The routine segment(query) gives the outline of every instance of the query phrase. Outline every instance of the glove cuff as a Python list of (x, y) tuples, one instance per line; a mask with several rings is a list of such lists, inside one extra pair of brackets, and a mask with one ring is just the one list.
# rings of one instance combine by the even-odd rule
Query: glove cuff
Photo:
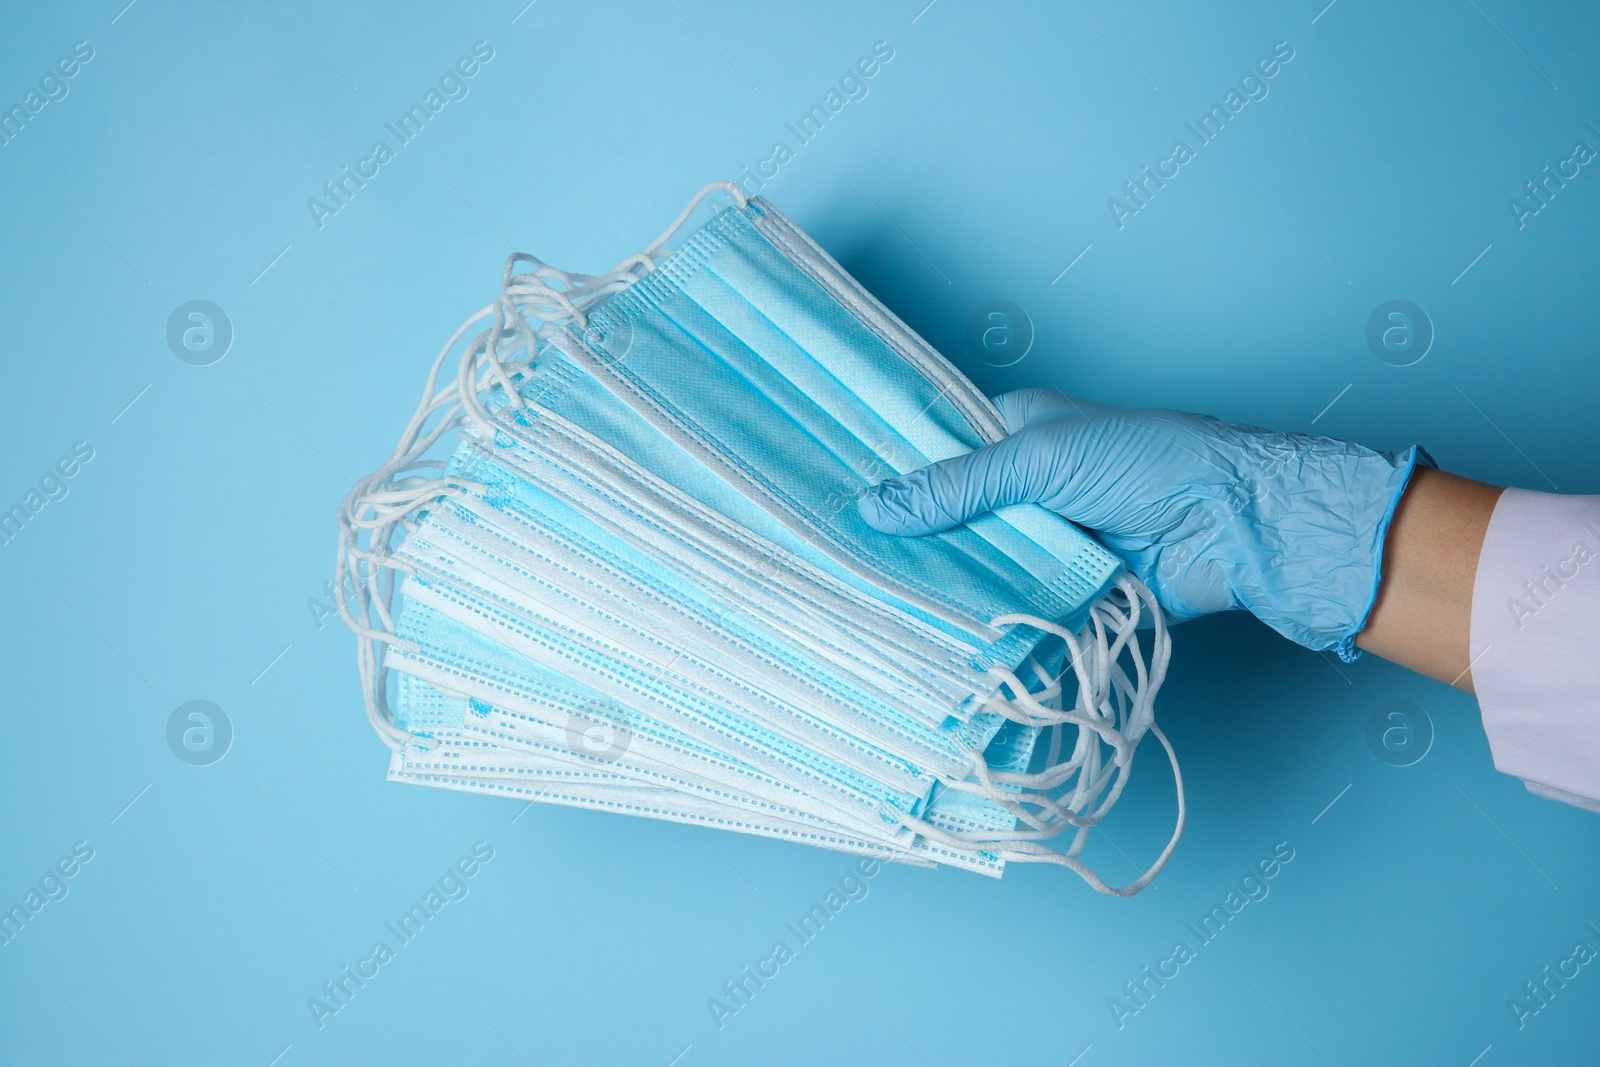
[(1389, 454), (1335, 439), (1283, 436), (1264, 438), (1263, 454), (1271, 455), (1286, 443), (1293, 448), (1293, 462), (1280, 463), (1273, 477), (1259, 486), (1257, 500), (1235, 541), (1242, 550), (1229, 584), (1236, 602), (1290, 640), (1316, 651), (1334, 651), (1348, 663), (1361, 656), (1354, 642), (1371, 613), (1380, 583), (1383, 546), (1395, 511), (1417, 465), (1434, 466), (1433, 458), (1419, 446)]

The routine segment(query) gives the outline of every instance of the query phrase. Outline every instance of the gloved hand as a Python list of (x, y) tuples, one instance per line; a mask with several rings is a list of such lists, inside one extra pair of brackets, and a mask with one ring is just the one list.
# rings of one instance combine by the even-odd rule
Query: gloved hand
[(1227, 609), (1248, 609), (1284, 636), (1315, 650), (1335, 649), (1346, 662), (1358, 657), (1353, 638), (1364, 626), (1377, 594), (1383, 543), (1396, 505), (1416, 464), (1435, 465), (1420, 446), (1387, 454), (1342, 441), (1221, 422), (1213, 417), (1168, 410), (1135, 410), (1097, 404), (1042, 390), (1025, 389), (995, 399), (1011, 436), (994, 445), (885, 481), (861, 497), (858, 507), (865, 521), (882, 532), (913, 536), (944, 530), (1008, 503), (1036, 502), (1091, 530), (1148, 586), (1174, 621)]

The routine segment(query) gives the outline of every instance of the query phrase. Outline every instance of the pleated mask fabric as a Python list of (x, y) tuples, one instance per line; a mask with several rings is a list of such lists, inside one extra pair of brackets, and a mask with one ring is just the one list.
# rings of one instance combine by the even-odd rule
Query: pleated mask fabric
[[(1184, 816), (1181, 774), (1153, 713), (1171, 645), (1156, 601), (1097, 541), (1036, 504), (1007, 507), (941, 534), (905, 540), (876, 533), (857, 515), (856, 499), (876, 482), (999, 440), (1005, 432), (993, 404), (768, 202), (715, 182), (652, 244), (601, 276), (566, 273), (522, 253), (507, 261), (500, 296), (456, 330), (436, 359), (421, 401), (390, 460), (357, 485), (340, 510), (339, 610), (355, 632), (367, 714), (391, 750), (391, 779), (735, 830), (918, 865), (950, 865), (998, 877), (1008, 862), (1049, 862), (1071, 869), (1098, 891), (1127, 896), (1147, 886), (1177, 845)], [(1153, 733), (1171, 761), (1179, 810), (1171, 839), (1145, 873), (1124, 887), (1108, 886), (1080, 857), (1089, 832), (1120, 797), (1144, 735)], [(673, 250), (667, 244), (710, 195), (726, 203)], [(438, 381), (454, 355), (455, 380)]]

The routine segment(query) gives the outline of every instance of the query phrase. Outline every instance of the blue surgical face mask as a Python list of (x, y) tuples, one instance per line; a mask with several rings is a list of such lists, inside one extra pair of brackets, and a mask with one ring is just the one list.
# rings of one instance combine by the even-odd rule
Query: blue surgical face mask
[(691, 237), (670, 262), (556, 337), (554, 342), (639, 416), (801, 539), (862, 580), (946, 625), (965, 631), (982, 653), (1005, 638), (991, 623), (998, 616), (1030, 614), (1075, 627), (1118, 570), (1116, 558), (1064, 520), (1036, 505), (1018, 505), (928, 538), (886, 540), (859, 517), (854, 502), (872, 483), (987, 444), (970, 414), (988, 406), (942, 358), (910, 346), (898, 353), (845, 303), (852, 296), (814, 255), (804, 270), (796, 238), (777, 213), (759, 200), (742, 209), (728, 209)]
[[(396, 752), (396, 777), (487, 792), (537, 786), (535, 799), (606, 806), (685, 822), (721, 817), (732, 829), (998, 874), (1006, 860), (1061, 863), (1104, 892), (1137, 892), (1164, 862), (1178, 836), (1141, 880), (1113, 891), (1076, 859), (1088, 830), (1120, 795), (1165, 670), (1168, 640), (1153, 601), (1099, 545), (1050, 512), (1020, 504), (929, 539), (893, 539), (866, 528), (853, 505), (868, 485), (999, 439), (1004, 432), (993, 406), (768, 203), (736, 199), (669, 256), (660, 241), (603, 277), (570, 276), (542, 265), (507, 280), (490, 328), (468, 345), (455, 386), (429, 393), (392, 460), (355, 490), (342, 513), (341, 560), (350, 575), (370, 716)], [(632, 740), (593, 780), (578, 773), (597, 756), (560, 743), (561, 720), (587, 706)], [(428, 474), (427, 449), (457, 425), (465, 436), (449, 466)], [(1148, 668), (1133, 630), (1153, 614), (1156, 629)], [(389, 668), (406, 675), (391, 713), (383, 677)], [(1066, 829), (1076, 832), (1063, 853), (1041, 843)], [(397, 598), (384, 574), (407, 573)]]
[[(919, 723), (788, 650), (740, 613), (711, 606), (697, 592), (585, 535), (575, 517), (547, 497), (536, 522), (483, 504), (454, 502), (430, 517), (402, 548), (402, 558), (419, 569), (406, 586), (401, 632), (436, 659), (449, 661), (463, 677), (484, 650), (469, 648), (458, 624), (492, 628), (499, 641), (606, 694), (638, 706), (706, 743), (726, 747), (736, 734), (746, 760), (802, 785), (828, 785), (875, 816), (881, 808), (916, 815), (937, 775), (961, 777), (972, 770), (971, 750), (982, 749), (1001, 724), (997, 715), (983, 714), (940, 730)], [(457, 680), (469, 693), (483, 692)], [(482, 464), (477, 476), (492, 477)]]
[[(483, 499), (455, 502), (436, 515), (442, 534), (474, 549), (473, 569), (504, 589), (508, 602), (538, 597), (520, 570), (551, 576), (549, 581), (575, 595), (573, 611), (598, 608), (614, 619), (630, 619), (639, 632), (662, 640), (673, 656), (695, 656), (713, 663), (741, 663), (739, 682), (788, 701), (807, 724), (796, 729), (806, 737), (814, 729), (888, 751), (915, 751), (919, 766), (941, 773), (964, 773), (963, 756), (986, 739), (978, 720), (995, 721), (993, 714), (962, 720), (948, 714), (949, 696), (942, 702), (903, 677), (871, 669), (842, 655), (818, 655), (819, 642), (801, 641), (791, 613), (753, 603), (748, 585), (711, 588), (616, 538), (573, 505), (604, 503), (576, 491), (559, 498), (495, 463), (486, 460), (475, 467), (474, 476), (493, 489)], [(747, 712), (758, 702), (747, 696), (736, 700)]]
[[(649, 817), (701, 823), (707, 803), (721, 803), (724, 826), (789, 839), (827, 834), (852, 843), (874, 840), (908, 858), (925, 851), (895, 819), (883, 819), (879, 806), (851, 798), (846, 789), (822, 788), (814, 775), (794, 776), (779, 765), (769, 774), (727, 756), (724, 752), (607, 699), (431, 610), (425, 596), (408, 600), (401, 616), (401, 635), (418, 648), (391, 653), (402, 675), (397, 714), (402, 721), (427, 723), (397, 754), (391, 768), (395, 778), (501, 793), (518, 792), (533, 782), (559, 782), (569, 803), (581, 803), (589, 788), (601, 786), (601, 798), (613, 797), (616, 777), (677, 790), (685, 804), (637, 805), (626, 810)], [(918, 814), (958, 832), (1012, 823), (1001, 808), (964, 795), (947, 793), (931, 802), (914, 805)], [(969, 850), (945, 860), (975, 870), (998, 874), (997, 858)], [(602, 728), (598, 745), (579, 740), (574, 720)], [(449, 697), (432, 686), (450, 689)]]
[[(399, 634), (420, 651), (393, 653), (406, 677), (424, 677), (505, 709), (512, 688), (542, 677), (547, 686), (554, 673), (529, 657), (519, 657), (457, 621), (500, 617), (494, 605), (555, 603), (556, 597), (513, 586), (517, 578), (508, 566), (525, 553), (545, 552), (550, 574), (607, 575), (614, 590), (630, 589), (670, 604), (675, 615), (714, 613), (711, 637), (725, 659), (734, 656), (733, 641), (759, 643), (759, 634), (742, 615), (706, 607), (704, 595), (629, 557), (618, 544), (597, 537), (576, 511), (480, 458), (472, 470), (489, 492), (435, 511), (402, 547), (402, 558), (419, 567), (419, 576), (408, 581)], [(717, 680), (704, 678), (695, 703), (639, 671), (617, 647), (592, 641), (582, 655), (551, 661), (626, 699), (643, 693), (609, 688), (620, 680), (651, 688), (648, 711), (672, 720), (698, 738), (727, 747), (727, 730), (737, 730), (778, 759), (759, 765), (793, 785), (785, 796), (757, 791), (752, 803), (827, 802), (821, 816), (878, 830), (884, 811), (939, 819), (957, 830), (986, 827), (1007, 813), (990, 803), (989, 820), (970, 826), (959, 821), (976, 810), (969, 799), (952, 793), (956, 806), (946, 820), (942, 803), (928, 803), (933, 773), (963, 775), (971, 771), (970, 750), (983, 748), (1001, 724), (993, 713), (936, 732), (879, 703), (870, 715), (836, 704), (835, 715), (851, 722), (856, 751), (834, 747), (799, 764), (794, 749), (739, 720), (740, 694), (733, 692), (721, 718), (707, 721)], [(787, 690), (796, 709), (835, 696), (816, 683), (825, 678), (839, 691), (847, 687), (769, 641), (756, 658), (746, 655), (744, 673), (759, 674), (767, 659), (780, 661), (796, 681)], [(570, 633), (590, 634), (596, 621), (571, 616), (568, 640), (523, 611), (518, 620), (503, 619), (500, 639), (538, 657), (551, 645), (571, 653)], [(694, 758), (721, 795), (749, 797), (755, 777), (745, 768), (705, 762), (703, 746)], [(681, 760), (696, 743), (646, 717), (629, 715), (626, 722), (638, 754), (665, 733)], [(654, 659), (678, 679), (695, 673), (688, 661), (706, 653), (680, 630), (670, 648), (684, 654), (669, 665), (662, 651)], [(568, 684), (564, 697), (543, 703), (544, 712), (585, 705), (599, 693)], [(436, 717), (409, 707), (410, 686), (402, 688), (399, 718), (434, 725)], [(456, 720), (442, 725), (472, 732), (479, 722), (458, 712)], [(761, 687), (770, 694), (783, 692), (782, 680), (768, 674)], [(992, 858), (962, 855), (962, 865), (995, 866)], [(525, 744), (536, 722), (524, 717), (516, 739)], [(613, 600), (605, 610), (620, 615), (626, 607)], [(666, 636), (674, 627), (659, 624), (652, 636)], [(898, 783), (899, 792), (884, 792), (882, 782)], [(569, 602), (565, 612), (583, 612), (585, 606)], [(857, 692), (858, 709), (872, 701)], [(634, 647), (649, 652), (640, 633)], [(436, 587), (441, 580), (453, 587), (444, 594)]]
[[(582, 515), (605, 551), (627, 549), (652, 562), (643, 565), (677, 575), (717, 605), (713, 612), (747, 614), (782, 634), (803, 656), (831, 666), (877, 696), (937, 726), (952, 716), (965, 721), (973, 710), (961, 699), (986, 681), (964, 642), (903, 616), (806, 561), (785, 529), (766, 520), (771, 535), (790, 543), (778, 544), (729, 515), (743, 499), (712, 478), (727, 499), (715, 510), (622, 456), (595, 437), (540, 406), (499, 422), (505, 429), (480, 446), (494, 457), (488, 469), (501, 471), (504, 497), (532, 513), (549, 510), (556, 501)], [(662, 439), (646, 452), (656, 462), (674, 447)], [(539, 404), (557, 401), (554, 390), (545, 390)], [(621, 407), (618, 420), (639, 421)], [(744, 517), (756, 522), (766, 517), (757, 511)], [(538, 486), (537, 494), (517, 486)]]

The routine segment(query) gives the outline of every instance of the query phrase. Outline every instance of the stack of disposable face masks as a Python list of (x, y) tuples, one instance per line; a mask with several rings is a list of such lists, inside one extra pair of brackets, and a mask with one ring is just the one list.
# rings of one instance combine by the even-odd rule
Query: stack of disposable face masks
[[(1159, 607), (1113, 556), (1061, 518), (1035, 505), (1010, 506), (937, 536), (903, 539), (876, 533), (857, 514), (858, 495), (874, 483), (1000, 439), (1005, 431), (991, 403), (771, 205), (722, 182), (704, 190), (660, 239), (604, 275), (568, 274), (522, 254), (508, 261), (500, 295), (445, 343), (395, 454), (353, 491), (340, 512), (340, 610), (356, 632), (368, 717), (393, 750), (390, 779), (729, 829), (918, 865), (949, 865), (998, 876), (1007, 861), (1054, 862), (1074, 870), (1099, 891), (1127, 895), (1144, 888), (1169, 856), (1183, 826), (1181, 778), (1176, 832), (1149, 870), (1127, 887), (1109, 888), (1078, 858), (1089, 832), (1123, 792), (1138, 743), (1148, 731), (1172, 754), (1152, 717), (1170, 646)], [(700, 199), (717, 190), (733, 201), (669, 252)], [(438, 380), (455, 356), (455, 381)]]

